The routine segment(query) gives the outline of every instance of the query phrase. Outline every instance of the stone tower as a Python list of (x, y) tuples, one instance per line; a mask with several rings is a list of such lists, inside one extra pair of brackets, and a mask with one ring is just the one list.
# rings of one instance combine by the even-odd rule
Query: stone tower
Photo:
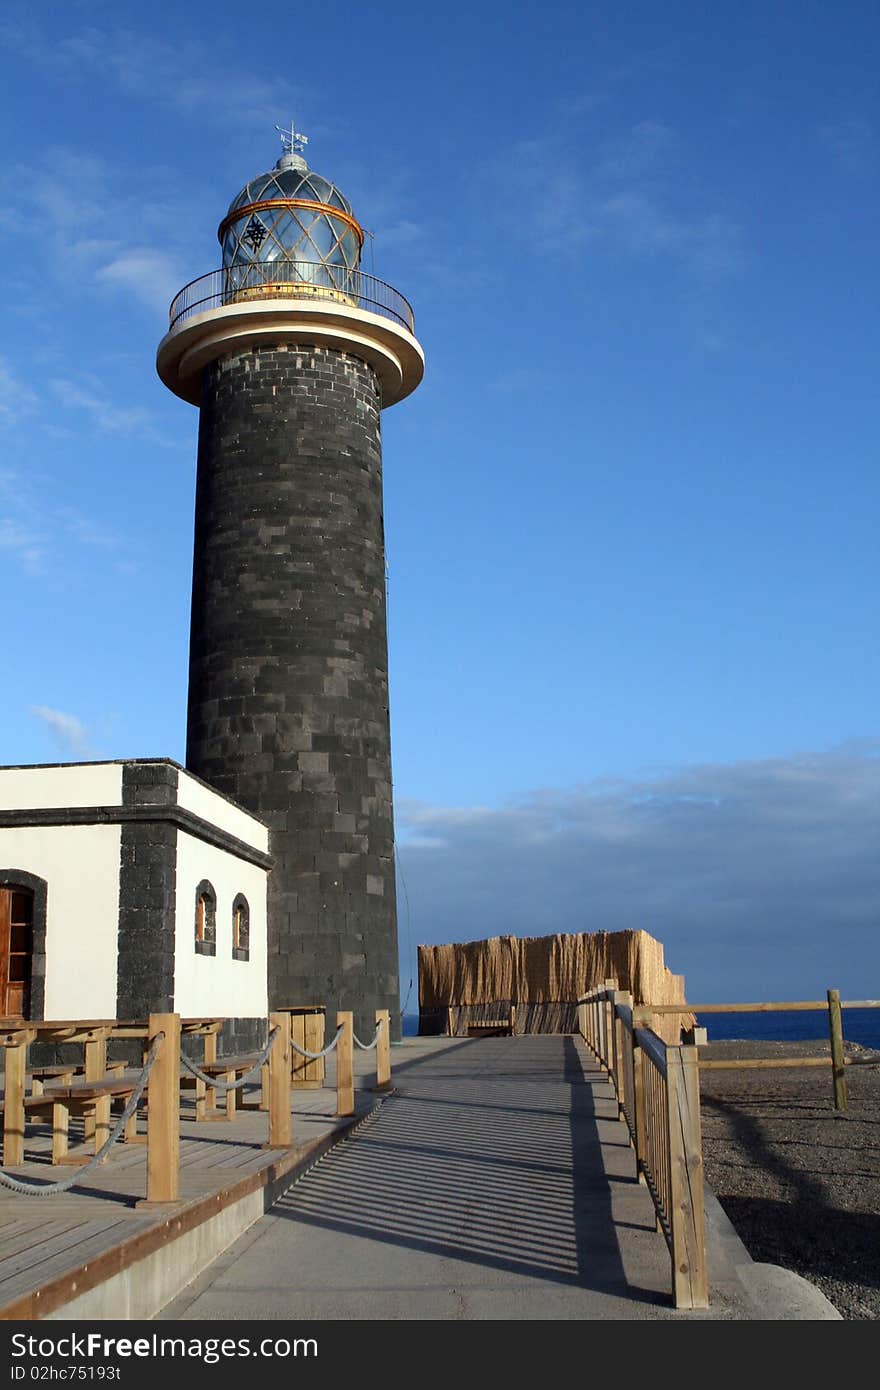
[(169, 331), (158, 348), (158, 374), (169, 389), (200, 408), (189, 679), (186, 767), (267, 822), (274, 865), (269, 884), (269, 1005), (326, 1004), (331, 1021), (337, 1008), (353, 1009), (360, 1036), (372, 1036), (373, 1010), (387, 1007), (398, 1020), (398, 968), (389, 723), (380, 411), (415, 390), (425, 366), (409, 304), (394, 289), (359, 270), (364, 235), (346, 198), (331, 182), (310, 170), (301, 152), (306, 140), (291, 129), (276, 168), (251, 180), (233, 201), (219, 228), (223, 267), (186, 286), (171, 304)]

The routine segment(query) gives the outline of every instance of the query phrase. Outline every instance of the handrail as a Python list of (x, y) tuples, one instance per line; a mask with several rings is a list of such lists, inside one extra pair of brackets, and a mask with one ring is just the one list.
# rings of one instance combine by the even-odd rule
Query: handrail
[(636, 1028), (633, 1033), (636, 1044), (646, 1054), (661, 1073), (665, 1076), (667, 1067), (666, 1050), (667, 1045), (650, 1029), (642, 1028)]
[(232, 305), (254, 304), (276, 299), (297, 299), (364, 309), (399, 323), (414, 334), (414, 313), (408, 301), (393, 287), (369, 274), (343, 266), (297, 259), (293, 260), (255, 261), (216, 269), (191, 281), (178, 292), (169, 308), (169, 330), (196, 314)]
[(647, 1186), (654, 1205), (658, 1228), (663, 1234), (670, 1253), (673, 1296), (676, 1307), (708, 1307), (708, 1278), (706, 1258), (697, 1048), (691, 1045), (668, 1045), (639, 1017), (650, 1012), (648, 1006), (633, 1007), (631, 994), (618, 989), (616, 981), (608, 980), (578, 999), (578, 1017), (581, 1034), (612, 1082), (618, 1102), (619, 1118), (626, 1123), (635, 1152), (638, 1176)]
[(844, 1070), (851, 1060), (845, 1056), (841, 1012), (847, 1009), (880, 1009), (879, 1000), (841, 1000), (837, 989), (828, 989), (825, 1000), (713, 1004), (665, 1004), (639, 1006), (635, 1014), (637, 1021), (644, 1022), (654, 1015), (673, 1015), (685, 1013), (693, 1017), (707, 1014), (785, 1012), (827, 1012), (830, 1043), (830, 1057), (770, 1058), (700, 1060), (701, 1068), (751, 1069), (776, 1067), (829, 1065), (830, 1060), (835, 1110), (844, 1112), (847, 1107), (847, 1091)]
[[(690, 1003), (682, 1004), (653, 1004), (640, 1006), (653, 1014), (708, 1013), (770, 1012), (826, 1011), (828, 1007), (827, 996), (825, 1000), (811, 1001), (788, 1001), (745, 1003), (713, 1004)], [(840, 1000), (840, 1007), (844, 1009), (880, 1009), (880, 1001), (876, 1000), (846, 1001)]]

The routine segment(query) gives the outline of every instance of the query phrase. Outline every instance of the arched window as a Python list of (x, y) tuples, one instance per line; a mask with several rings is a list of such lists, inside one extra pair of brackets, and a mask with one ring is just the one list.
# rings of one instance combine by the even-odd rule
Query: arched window
[(196, 892), (195, 933), (195, 949), (197, 954), (216, 955), (216, 895), (210, 882), (203, 880), (198, 886)]
[(249, 908), (246, 898), (240, 894), (235, 897), (233, 905), (233, 947), (232, 951), (233, 959), (245, 961), (249, 959)]

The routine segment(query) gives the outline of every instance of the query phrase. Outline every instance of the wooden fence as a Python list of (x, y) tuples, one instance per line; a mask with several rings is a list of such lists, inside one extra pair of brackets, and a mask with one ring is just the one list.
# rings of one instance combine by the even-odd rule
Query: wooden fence
[[(578, 1001), (578, 1031), (612, 1080), (621, 1118), (626, 1120), (641, 1179), (648, 1185), (654, 1203), (658, 1228), (666, 1238), (671, 1257), (674, 1301), (679, 1308), (708, 1306), (699, 1083), (699, 1070), (821, 1066), (830, 1068), (835, 1109), (846, 1109), (845, 1057), (842, 1018), (845, 1009), (880, 1009), (880, 1000), (841, 1001), (838, 990), (829, 989), (825, 1000), (718, 1004), (685, 1003), (634, 1006), (631, 994), (618, 988), (615, 980), (606, 980), (602, 986), (591, 990)], [(698, 1046), (706, 1041), (703, 1029), (690, 1028), (679, 1045), (666, 1044), (653, 1027), (660, 1016), (679, 1015), (690, 1025), (694, 1015), (729, 1013), (827, 1011), (831, 1056), (733, 1059), (703, 1059)]]
[[(726, 1059), (699, 1059), (700, 1070), (732, 1069), (739, 1070), (821, 1066), (830, 1068), (835, 1110), (845, 1111), (847, 1104), (845, 1068), (851, 1060), (845, 1056), (842, 1012), (851, 1009), (880, 1009), (880, 1000), (841, 1001), (838, 989), (828, 989), (825, 1000), (746, 1003), (667, 1005), (646, 1005), (637, 1010), (638, 1019), (649, 1027), (652, 1017), (681, 1013), (685, 1015), (709, 1015), (729, 1013), (804, 1012), (827, 1011), (830, 1048), (830, 1056)], [(707, 1041), (698, 1030), (694, 1041)]]
[[(148, 1021), (86, 1020), (35, 1022), (0, 1018), (0, 1045), (5, 1055), (2, 1164), (5, 1170), (25, 1163), (26, 1119), (52, 1120), (52, 1166), (93, 1164), (111, 1133), (111, 1105), (130, 1102), (131, 1118), (116, 1121), (126, 1142), (143, 1142), (136, 1134), (136, 1109), (142, 1088), (147, 1109), (147, 1145), (146, 1205), (179, 1201), (181, 1088), (195, 1089), (194, 1120), (233, 1120), (237, 1109), (256, 1108), (268, 1111), (268, 1148), (291, 1147), (291, 1087), (301, 1066), (293, 1063), (292, 1018), (298, 1011), (287, 1008), (268, 1015), (268, 1046), (255, 1056), (217, 1057), (216, 1042), (223, 1019), (182, 1019), (175, 1013), (151, 1014)], [(337, 1115), (348, 1116), (355, 1114), (352, 1014), (341, 1011), (337, 1016), (337, 1035), (329, 1049), (337, 1052)], [(83, 1065), (68, 1064), (28, 1070), (28, 1051), (35, 1041), (83, 1045)], [(376, 1090), (387, 1090), (391, 1084), (389, 1011), (376, 1011)], [(145, 1072), (134, 1075), (124, 1072), (124, 1063), (107, 1063), (107, 1045), (112, 1038), (142, 1042)], [(199, 1065), (181, 1056), (181, 1036), (203, 1036), (205, 1055)], [(247, 1106), (240, 1101), (240, 1087), (253, 1076), (263, 1092), (258, 1106)], [(70, 1116), (81, 1116), (83, 1144), (76, 1153), (67, 1151)], [(206, 1091), (218, 1084), (226, 1089), (226, 1102), (220, 1109), (207, 1102)], [(20, 1188), (31, 1180), (17, 1179)]]
[(635, 1149), (639, 1176), (647, 1184), (653, 1200), (658, 1230), (663, 1233), (670, 1253), (673, 1297), (676, 1308), (707, 1308), (708, 1297), (697, 1049), (693, 1044), (670, 1046), (648, 1027), (639, 1026), (638, 1010), (634, 1010), (631, 993), (619, 990), (615, 980), (607, 980), (602, 987), (591, 990), (577, 1002), (580, 1033), (612, 1080), (621, 1118), (625, 1120)]

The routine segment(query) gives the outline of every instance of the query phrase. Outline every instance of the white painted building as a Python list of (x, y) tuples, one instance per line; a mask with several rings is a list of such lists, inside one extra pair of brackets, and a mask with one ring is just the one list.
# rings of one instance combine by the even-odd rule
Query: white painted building
[(265, 1020), (267, 1009), (267, 919), (268, 831), (260, 821), (168, 759), (0, 768), (0, 1015), (33, 1019), (142, 1018), (152, 1011), (174, 1010), (184, 1016), (208, 1015), (240, 1020)]

